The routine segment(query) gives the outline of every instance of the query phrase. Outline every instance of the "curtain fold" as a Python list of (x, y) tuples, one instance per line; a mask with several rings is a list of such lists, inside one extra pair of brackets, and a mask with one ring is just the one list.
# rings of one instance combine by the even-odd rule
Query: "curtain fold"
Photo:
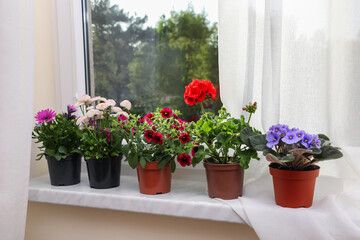
[(0, 132), (0, 227), (1, 239), (24, 239), (28, 196), (29, 173), (31, 148), (31, 134), (33, 119), (33, 89), (34, 67), (34, 37), (33, 24), (34, 20), (33, 5), (33, 1), (27, 0), (15, 0), (11, 1), (0, 1), (0, 34), (1, 38), (0, 45), (0, 113), (1, 119)]
[(276, 0), (239, 1), (223, 0), (219, 2), (219, 62), (221, 99), (232, 115), (238, 117), (241, 113), (241, 108), (250, 101), (255, 101), (259, 102), (259, 108), (252, 123), (256, 128), (266, 131), (273, 124), (281, 123), (300, 128), (313, 133), (325, 133), (337, 144), (343, 146), (360, 146), (360, 127), (358, 123), (360, 119), (360, 70), (358, 66), (360, 54), (360, 2), (355, 0), (314, 1)]

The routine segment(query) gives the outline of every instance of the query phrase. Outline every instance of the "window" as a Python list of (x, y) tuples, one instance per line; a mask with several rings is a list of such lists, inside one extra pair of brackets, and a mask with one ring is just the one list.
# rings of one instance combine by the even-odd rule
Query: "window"
[[(217, 0), (205, 1), (193, 0), (192, 2), (163, 0), (153, 1), (90, 0), (90, 6), (85, 6), (90, 11), (88, 24), (92, 27), (88, 37), (90, 43), (88, 48), (94, 79), (92, 94), (111, 98), (118, 102), (128, 98), (133, 104), (133, 113), (142, 114), (152, 111), (157, 107), (170, 107), (181, 111), (185, 120), (198, 120), (200, 109), (195, 106), (190, 107), (185, 104), (183, 98), (185, 87), (193, 79), (209, 79), (219, 91), (217, 29)], [(204, 105), (216, 112), (221, 106), (219, 95), (217, 93), (217, 99)]]

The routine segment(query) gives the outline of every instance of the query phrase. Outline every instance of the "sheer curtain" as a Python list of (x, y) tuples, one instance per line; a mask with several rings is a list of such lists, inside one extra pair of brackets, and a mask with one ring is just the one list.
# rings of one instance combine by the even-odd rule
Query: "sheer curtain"
[[(257, 101), (259, 107), (251, 123), (256, 127), (265, 132), (272, 124), (281, 123), (300, 128), (312, 133), (323, 133), (329, 136), (336, 145), (344, 147), (360, 147), (360, 18), (360, 1), (354, 0), (320, 0), (316, 1), (308, 0), (299, 1), (295, 0), (254, 0), (243, 1), (221, 0), (219, 4), (219, 48), (220, 92), (223, 103), (234, 116), (240, 116), (242, 106), (251, 101)], [(347, 169), (351, 172), (355, 169), (355, 177), (360, 178), (360, 165), (351, 159), (345, 158), (339, 162), (333, 161), (324, 163), (326, 167), (322, 172), (326, 173), (348, 175)], [(345, 165), (338, 168), (338, 164)]]
[(0, 130), (0, 238), (12, 240), (19, 239), (24, 239), (28, 194), (29, 172), (30, 162), (33, 101), (34, 46), (33, 33), (33, 1), (27, 0), (14, 0), (10, 1), (0, 1), (0, 103), (0, 120), (1, 118)]

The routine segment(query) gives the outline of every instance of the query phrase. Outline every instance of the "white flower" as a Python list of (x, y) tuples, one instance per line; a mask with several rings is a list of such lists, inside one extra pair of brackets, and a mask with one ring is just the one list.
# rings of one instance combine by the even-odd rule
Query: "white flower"
[(95, 116), (100, 115), (104, 114), (103, 113), (103, 112), (96, 109), (90, 109), (86, 114), (87, 117), (92, 118)]
[(126, 108), (124, 109), (130, 110), (131, 108), (131, 102), (128, 100), (123, 100), (120, 104), (120, 106)]
[(86, 101), (86, 105), (89, 105), (95, 102), (93, 99), (90, 99)]
[(108, 99), (108, 101), (107, 99), (105, 103), (109, 106), (113, 106), (112, 107), (116, 105), (116, 102), (112, 99)]
[(81, 116), (77, 119), (76, 124), (79, 125), (84, 122), (85, 118), (85, 116)]
[(120, 107), (112, 107), (111, 110), (111, 112), (113, 112), (117, 113), (123, 111)]
[(79, 102), (75, 103), (75, 105), (76, 107), (81, 106), (85, 104), (85, 102)]
[(93, 107), (95, 106), (91, 106), (87, 107), (87, 109), (88, 111), (95, 108)]
[(92, 98), (88, 95), (85, 94), (81, 96), (78, 100), (78, 102), (83, 102), (84, 103), (91, 99)]
[(129, 116), (127, 112), (123, 111), (122, 112), (118, 112), (116, 115), (117, 117), (123, 115), (121, 116), (125, 116), (127, 120), (128, 118), (129, 120)]
[(100, 104), (96, 105), (96, 109), (103, 110), (107, 108), (108, 106), (106, 102), (102, 103), (98, 103)]
[(108, 100), (106, 98), (100, 97), (99, 97), (98, 101), (106, 102)]
[(102, 115), (96, 115), (95, 118), (95, 120), (102, 119), (105, 117)]
[(99, 96), (92, 98), (93, 101), (99, 101), (101, 97)]

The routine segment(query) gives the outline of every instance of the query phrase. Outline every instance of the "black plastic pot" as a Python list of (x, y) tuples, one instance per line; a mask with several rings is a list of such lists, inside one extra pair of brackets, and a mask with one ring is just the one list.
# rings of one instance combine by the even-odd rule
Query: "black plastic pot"
[(120, 185), (120, 180), (121, 164), (122, 154), (120, 156), (96, 159), (96, 158), (85, 159), (87, 166), (88, 176), (91, 189), (92, 188), (100, 189), (104, 189), (116, 187)]
[(56, 186), (65, 186), (77, 184), (80, 182), (81, 160), (82, 155), (78, 154), (74, 154), (59, 160), (59, 161), (54, 157), (45, 155), (46, 159), (47, 159), (50, 178), (51, 185)]

